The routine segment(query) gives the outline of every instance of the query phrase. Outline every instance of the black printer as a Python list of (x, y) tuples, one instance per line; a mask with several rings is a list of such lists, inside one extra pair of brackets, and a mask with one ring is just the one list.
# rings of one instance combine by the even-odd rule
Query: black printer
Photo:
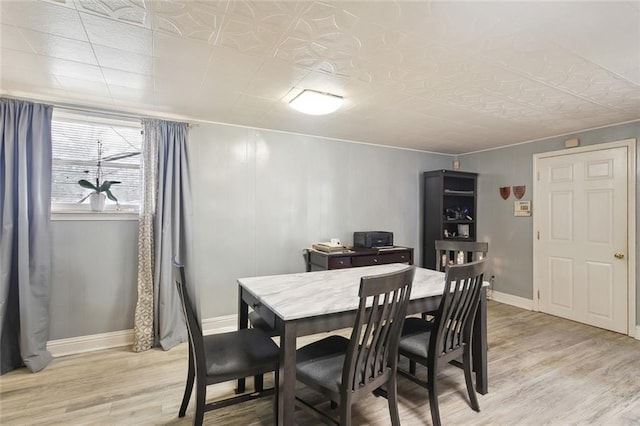
[(385, 231), (366, 231), (364, 232), (354, 232), (354, 247), (359, 248), (373, 248), (380, 247), (393, 246), (393, 233)]

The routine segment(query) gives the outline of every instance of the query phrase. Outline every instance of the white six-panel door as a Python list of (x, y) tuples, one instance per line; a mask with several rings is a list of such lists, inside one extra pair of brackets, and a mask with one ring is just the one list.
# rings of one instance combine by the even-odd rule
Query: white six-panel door
[(618, 147), (607, 149), (538, 159), (536, 168), (536, 199), (535, 214), (540, 215), (537, 219), (538, 229), (534, 231), (534, 250), (536, 259), (535, 286), (538, 290), (538, 307), (540, 311), (626, 334), (628, 330), (628, 312), (627, 249), (628, 245), (627, 204), (627, 147)]

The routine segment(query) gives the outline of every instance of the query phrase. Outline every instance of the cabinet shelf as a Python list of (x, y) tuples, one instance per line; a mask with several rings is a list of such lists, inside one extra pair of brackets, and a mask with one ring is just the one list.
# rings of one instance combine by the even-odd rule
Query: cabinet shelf
[(443, 193), (443, 196), (446, 197), (463, 197), (474, 198), (475, 196), (475, 194), (463, 194), (447, 193)]
[[(423, 213), (423, 267), (435, 269), (436, 264), (435, 253), (435, 240), (475, 241), (477, 233), (477, 174), (450, 170), (435, 170), (423, 173), (424, 184)], [(460, 219), (447, 219), (447, 217), (460, 217)], [(471, 220), (465, 218), (471, 216)]]

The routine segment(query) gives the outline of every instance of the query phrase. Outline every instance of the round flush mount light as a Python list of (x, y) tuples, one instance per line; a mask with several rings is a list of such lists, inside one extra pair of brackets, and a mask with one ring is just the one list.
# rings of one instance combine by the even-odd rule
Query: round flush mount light
[(296, 110), (303, 113), (313, 115), (322, 115), (329, 114), (340, 108), (344, 100), (341, 96), (308, 89), (305, 89), (289, 102), (290, 106)]

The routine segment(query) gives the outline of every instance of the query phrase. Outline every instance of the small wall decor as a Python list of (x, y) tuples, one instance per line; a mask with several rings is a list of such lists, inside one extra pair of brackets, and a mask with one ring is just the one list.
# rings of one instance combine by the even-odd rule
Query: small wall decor
[(523, 197), (526, 191), (526, 186), (522, 185), (524, 186), (513, 186), (513, 193), (516, 199), (519, 200)]
[(500, 194), (503, 199), (503, 200), (507, 200), (510, 195), (511, 188), (508, 186), (506, 187), (500, 187), (499, 190)]
[(531, 216), (531, 202), (529, 201), (514, 201), (514, 216)]

